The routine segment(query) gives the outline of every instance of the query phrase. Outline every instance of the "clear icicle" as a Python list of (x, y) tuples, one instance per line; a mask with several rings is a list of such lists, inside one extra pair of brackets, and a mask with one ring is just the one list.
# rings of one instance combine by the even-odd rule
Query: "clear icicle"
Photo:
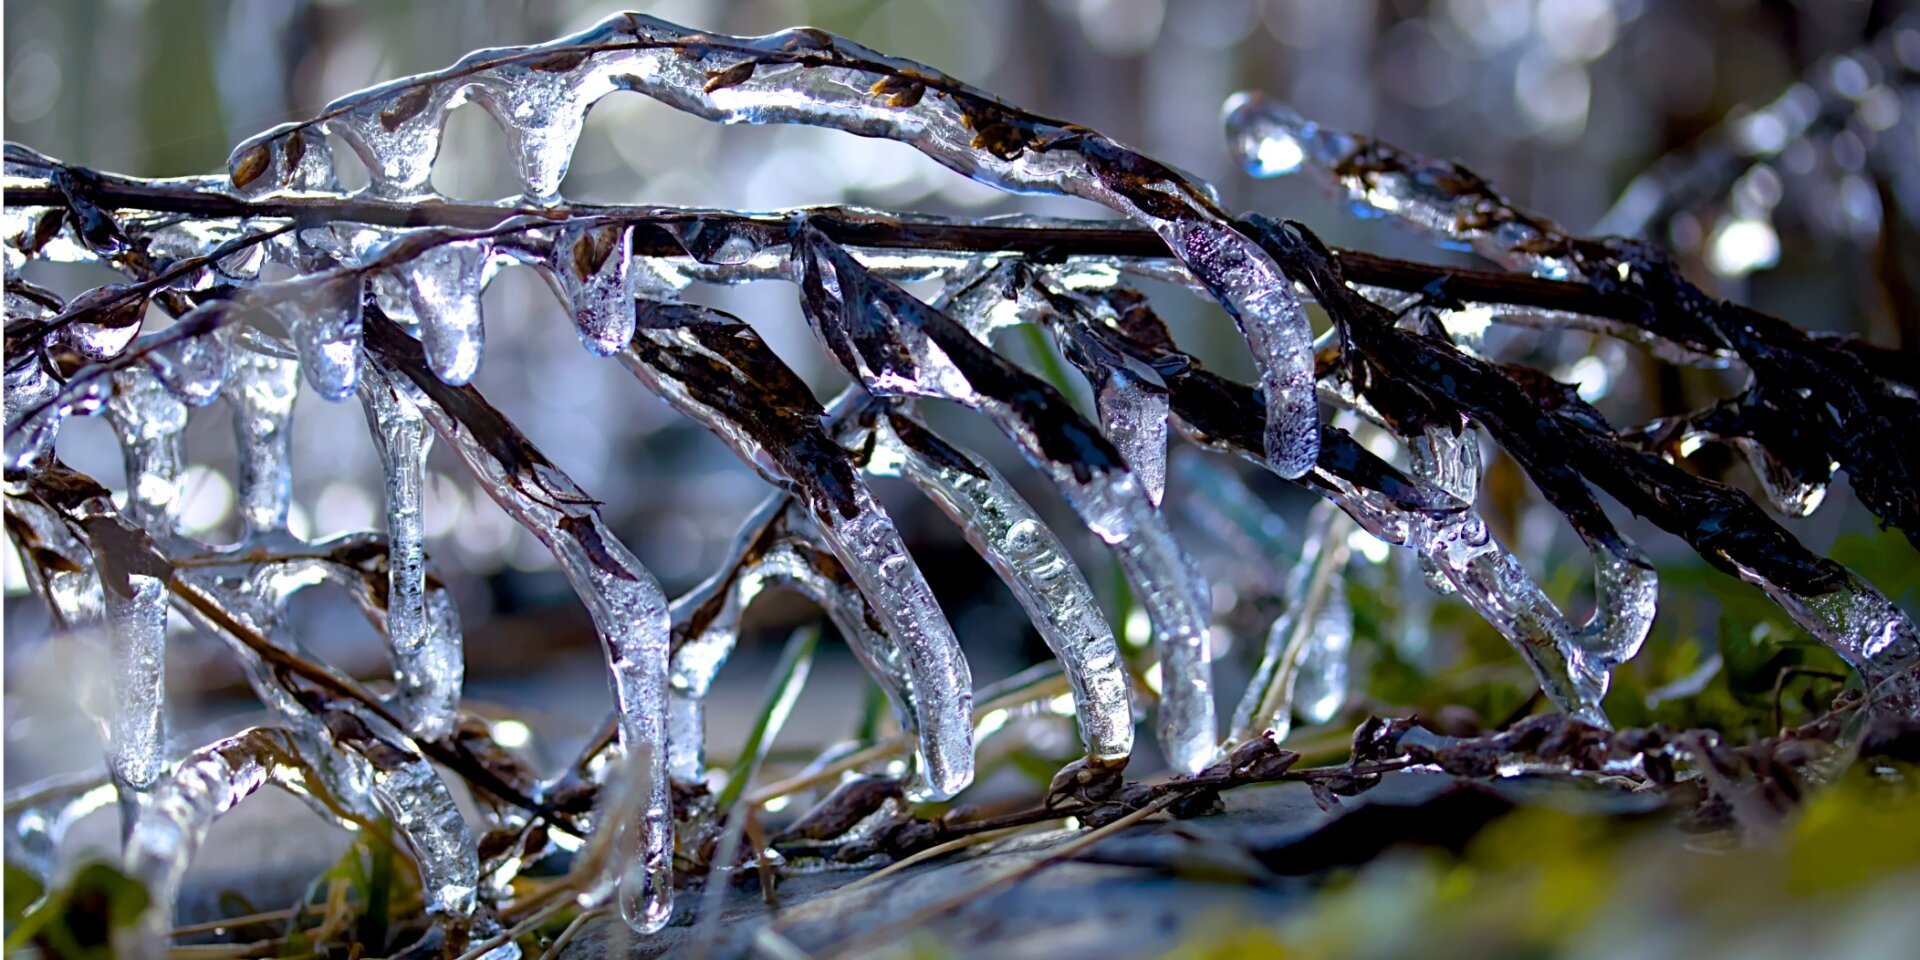
[[(606, 91), (604, 85), (597, 90), (589, 83), (593, 69), (585, 58), (562, 58), (504, 63), (480, 74), (471, 94), (473, 100), (494, 117), (507, 137), (516, 169), (528, 198), (539, 204), (560, 203), (559, 187), (567, 172), (591, 102)], [(463, 58), (463, 63), (489, 59), (489, 51), (480, 51)]]
[(203, 407), (217, 398), (228, 377), (229, 351), (226, 341), (215, 334), (208, 333), (184, 337), (156, 347), (146, 355), (145, 362), (166, 389), (189, 407)]
[(442, 380), (452, 385), (466, 384), (477, 373), (482, 356), (484, 334), (481, 311), (481, 293), (489, 276), (492, 245), (484, 240), (442, 243), (420, 253), (413, 261), (395, 270), (401, 275), (413, 316), (417, 319), (429, 366)]
[(154, 576), (129, 574), (124, 594), (118, 585), (109, 584), (104, 592), (106, 617), (111, 636), (113, 701), (108, 734), (109, 767), (125, 799), (148, 792), (166, 764), (165, 699), (165, 647), (168, 594), (164, 581)]
[(240, 511), (250, 538), (286, 533), (291, 504), (290, 441), (291, 416), (298, 385), (298, 362), (244, 349), (235, 349), (231, 359), (232, 371), (225, 392), (232, 405), (237, 447), (239, 453), (238, 492)]
[(1232, 741), (1239, 744), (1270, 730), (1278, 740), (1290, 731), (1295, 713), (1311, 722), (1325, 722), (1338, 712), (1346, 696), (1347, 656), (1353, 634), (1352, 611), (1346, 600), (1345, 582), (1351, 521), (1330, 503), (1316, 508), (1308, 523), (1307, 537), (1286, 589), (1286, 610), (1271, 626), (1262, 660), (1234, 716)]
[[(673, 825), (665, 744), (671, 623), (667, 601), (654, 578), (605, 526), (593, 501), (567, 476), (545, 460), (528, 466), (533, 475), (517, 475), (461, 423), (415, 387), (407, 387), (407, 395), (505, 511), (549, 548), (594, 621), (612, 673), (620, 742), (632, 759), (647, 759), (650, 792), (640, 825), (644, 850), (636, 871), (644, 878), (623, 888), (622, 901), (626, 921), (638, 932), (654, 932), (671, 917)], [(404, 383), (400, 374), (384, 369), (381, 374), (397, 386)]]
[(187, 424), (188, 407), (148, 368), (133, 366), (114, 374), (114, 396), (108, 407), (109, 417), (116, 429), (122, 448), (128, 482), (127, 512), (146, 529), (162, 536), (174, 533), (184, 496), (184, 459), (183, 434)]
[(1770, 505), (1782, 515), (1796, 518), (1810, 516), (1824, 500), (1828, 490), (1826, 479), (1814, 480), (1801, 474), (1779, 460), (1761, 444), (1740, 436), (1731, 442), (1744, 456), (1757, 479)]
[(396, 702), (413, 736), (434, 740), (451, 732), (459, 702), (464, 671), (460, 631), (452, 601), (443, 590), (428, 591), (423, 519), (425, 464), (433, 435), (422, 413), (382, 377), (370, 376), (359, 388), (385, 471), (388, 542), (388, 581), (386, 631), (394, 667)]
[(1026, 114), (922, 64), (887, 56), (817, 30), (797, 29), (760, 38), (735, 38), (693, 31), (631, 12), (610, 18), (582, 33), (532, 47), (479, 51), (437, 74), (399, 80), (335, 101), (313, 122), (281, 126), (244, 142), (229, 159), (229, 173), (240, 189), (287, 189), (286, 140), (318, 128), (345, 137), (369, 168), (375, 194), (396, 200), (425, 197), (447, 112), (471, 92), (513, 130), (515, 162), (530, 195), (543, 202), (557, 187), (590, 104), (617, 88), (636, 91), (706, 119), (723, 123), (798, 123), (905, 142), (958, 173), (1011, 192), (1071, 195), (1104, 204), (1151, 228), (1236, 319), (1257, 362), (1268, 407), (1266, 451), (1276, 472), (1295, 478), (1314, 466), (1318, 441), (1310, 326), (1291, 285), (1271, 258), (1219, 208), (1209, 189), (1095, 132)]
[(1157, 373), (1135, 358), (1112, 349), (1097, 337), (1087, 335), (1083, 326), (1066, 322), (1055, 327), (1067, 336), (1069, 359), (1087, 375), (1094, 388), (1095, 402), (1103, 433), (1115, 442), (1155, 506), (1160, 505), (1164, 493), (1167, 467), (1167, 432), (1171, 414), (1166, 386)]
[(1130, 756), (1133, 736), (1129, 683), (1112, 630), (1103, 616), (1090, 586), (1059, 540), (1031, 508), (987, 462), (947, 446), (948, 458), (935, 458), (900, 437), (896, 423), (929, 437), (931, 432), (911, 414), (896, 412), (882, 417), (868, 469), (877, 473), (904, 475), (939, 505), (1007, 584), (1062, 665), (1073, 689), (1079, 726), (1089, 757), (1113, 761)]
[(620, 351), (632, 340), (635, 324), (634, 297), (636, 284), (630, 251), (631, 225), (591, 223), (569, 225), (559, 230), (548, 263), (549, 274), (572, 313), (581, 341), (591, 353), (608, 357)]
[(337, 280), (298, 290), (287, 300), (275, 305), (275, 311), (291, 336), (307, 381), (317, 394), (329, 401), (342, 401), (353, 395), (360, 375), (360, 346), (362, 335), (360, 283), (355, 278)]

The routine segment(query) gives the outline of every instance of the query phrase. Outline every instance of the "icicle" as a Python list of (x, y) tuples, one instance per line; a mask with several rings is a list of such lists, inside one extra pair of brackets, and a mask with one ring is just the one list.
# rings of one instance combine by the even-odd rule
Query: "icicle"
[(1742, 453), (1759, 482), (1769, 504), (1782, 515), (1796, 518), (1810, 516), (1823, 502), (1828, 489), (1826, 478), (1814, 479), (1780, 461), (1763, 445), (1749, 438), (1739, 437), (1732, 440), (1733, 445)]
[(123, 803), (148, 792), (166, 764), (165, 701), (165, 645), (168, 595), (164, 581), (158, 577), (134, 573), (128, 575), (124, 586), (110, 582), (104, 592), (106, 619), (112, 637), (112, 704), (108, 737), (109, 768), (122, 792)]
[(245, 349), (236, 349), (231, 359), (231, 376), (225, 389), (232, 406), (239, 457), (238, 499), (248, 535), (254, 538), (285, 533), (291, 506), (290, 441), (289, 431), (299, 376), (297, 361), (275, 357)]
[(142, 527), (161, 537), (175, 532), (184, 494), (184, 453), (182, 441), (188, 414), (186, 406), (146, 367), (129, 367), (114, 374), (114, 396), (108, 407), (109, 416), (116, 429), (123, 451), (129, 493), (127, 511)]
[(180, 338), (156, 347), (145, 355), (145, 363), (168, 391), (188, 406), (197, 408), (207, 405), (217, 398), (228, 377), (229, 353), (226, 341), (214, 333), (205, 333)]
[(490, 274), (491, 244), (485, 240), (442, 243), (421, 252), (410, 263), (394, 269), (402, 278), (430, 368), (446, 383), (457, 386), (469, 382), (477, 371), (482, 358), (484, 334), (481, 313), (481, 292)]
[(1307, 538), (1287, 586), (1285, 611), (1271, 626), (1262, 660), (1235, 714), (1232, 741), (1240, 744), (1269, 730), (1277, 740), (1286, 738), (1296, 712), (1310, 722), (1324, 722), (1336, 714), (1345, 700), (1348, 650), (1352, 642), (1352, 611), (1346, 602), (1344, 585), (1348, 552), (1347, 539), (1353, 523), (1331, 504), (1321, 504), (1309, 520)]
[[(538, 204), (560, 203), (559, 187), (567, 172), (591, 102), (614, 87), (604, 78), (596, 77), (585, 56), (562, 54), (537, 60), (502, 63), (477, 75), (471, 94), (472, 99), (496, 119), (507, 138), (517, 171), (528, 198)], [(496, 59), (496, 51), (481, 50), (462, 58), (464, 64)]]
[(360, 376), (361, 310), (361, 285), (357, 277), (334, 280), (294, 291), (286, 300), (273, 304), (272, 308), (289, 332), (299, 357), (307, 382), (320, 397), (333, 402), (343, 401), (354, 394)]
[(868, 470), (881, 474), (904, 475), (936, 502), (1007, 584), (1063, 667), (1072, 687), (1082, 739), (1090, 757), (1114, 761), (1130, 756), (1132, 746), (1132, 712), (1127, 675), (1112, 630), (1101, 613), (1090, 586), (1057, 537), (992, 467), (981, 459), (935, 439), (925, 425), (909, 413), (897, 412), (882, 416)]
[[(592, 499), (515, 434), (483, 440), (439, 405), (434, 397), (456, 397), (473, 404), (466, 394), (430, 393), (416, 380), (405, 392), (504, 510), (548, 547), (593, 619), (611, 669), (621, 745), (635, 760), (644, 747), (650, 791), (642, 825), (644, 856), (636, 868), (645, 878), (623, 890), (623, 906), (627, 921), (637, 931), (652, 932), (663, 926), (671, 916), (673, 826), (665, 744), (671, 625), (667, 602), (655, 580), (604, 524)], [(517, 463), (499, 460), (493, 450), (500, 442), (518, 443)], [(381, 371), (395, 386), (406, 386), (401, 372)], [(489, 409), (499, 431), (512, 432), (511, 424)]]
[(423, 525), (423, 488), (432, 434), (423, 415), (380, 376), (369, 376), (359, 389), (385, 470), (388, 541), (388, 586), (386, 610), (386, 633), (393, 663), (397, 704), (413, 736), (436, 740), (453, 731), (464, 672), (460, 632), (452, 600), (442, 590), (428, 591)]
[(1139, 360), (1110, 348), (1103, 340), (1088, 335), (1082, 325), (1071, 323), (1056, 324), (1071, 346), (1066, 355), (1087, 376), (1094, 388), (1095, 402), (1103, 433), (1119, 447), (1126, 461), (1156, 507), (1161, 503), (1165, 488), (1168, 426), (1171, 416), (1166, 386), (1157, 373)]
[(548, 264), (549, 272), (572, 314), (582, 342), (591, 353), (608, 357), (626, 347), (634, 334), (635, 271), (629, 254), (632, 226), (627, 224), (599, 224), (591, 223), (569, 225), (558, 232)]

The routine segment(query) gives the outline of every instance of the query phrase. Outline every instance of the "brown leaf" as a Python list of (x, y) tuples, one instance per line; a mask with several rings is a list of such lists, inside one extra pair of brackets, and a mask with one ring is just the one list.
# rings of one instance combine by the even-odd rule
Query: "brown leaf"
[(620, 235), (620, 229), (611, 227), (586, 231), (575, 243), (572, 252), (573, 266), (577, 276), (583, 279), (597, 274), (609, 257)]
[(286, 138), (282, 161), (283, 171), (289, 175), (293, 174), (298, 168), (307, 150), (307, 130), (296, 130)]
[(708, 71), (704, 90), (708, 93), (742, 84), (752, 77), (757, 61), (745, 60), (722, 71)]
[(259, 178), (268, 168), (271, 157), (271, 149), (268, 142), (262, 142), (248, 148), (235, 157), (230, 167), (230, 180), (235, 187), (244, 188)]
[(926, 91), (926, 84), (918, 79), (905, 75), (888, 75), (875, 82), (870, 88), (870, 94), (887, 97), (889, 106), (900, 108), (909, 108), (919, 103)]
[(389, 106), (379, 114), (380, 123), (386, 131), (393, 132), (405, 123), (425, 110), (431, 99), (431, 88), (425, 85), (419, 85), (404, 91), (393, 97)]

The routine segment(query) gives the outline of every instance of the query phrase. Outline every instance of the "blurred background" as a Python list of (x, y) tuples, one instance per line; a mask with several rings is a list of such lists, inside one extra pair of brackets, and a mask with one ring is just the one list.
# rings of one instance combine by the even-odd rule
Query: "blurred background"
[[(808, 23), (926, 63), (1032, 110), (1092, 126), (1216, 185), (1227, 207), (1302, 218), (1333, 243), (1442, 263), (1453, 257), (1379, 222), (1355, 221), (1304, 178), (1253, 182), (1233, 168), (1219, 124), (1221, 102), (1236, 89), (1263, 88), (1319, 121), (1462, 162), (1570, 228), (1644, 232), (1674, 248), (1698, 280), (1811, 328), (1862, 334), (1885, 346), (1920, 349), (1913, 284), (1920, 202), (1920, 31), (1886, 0), (807, 0), (678, 0), (637, 8), (690, 27), (750, 35)], [(623, 7), (601, 2), (261, 0), (14, 0), (5, 6), (5, 136), (67, 161), (138, 176), (219, 173), (233, 143), (366, 85), (447, 65), (473, 48), (538, 42), (586, 27)], [(711, 574), (765, 487), (715, 440), (647, 394), (617, 364), (587, 355), (544, 283), (521, 269), (504, 271), (486, 294), (488, 352), (476, 385), (606, 508), (607, 519), (674, 596)], [(595, 106), (563, 190), (574, 201), (765, 208), (836, 203), (969, 216), (1024, 212), (1101, 218), (1107, 211), (1074, 201), (1011, 197), (972, 183), (895, 144), (805, 128), (720, 128), (638, 96), (617, 95)], [(589, 623), (542, 547), (469, 484), (459, 464), (436, 448), (426, 508), (431, 554), (462, 602), (470, 699), (524, 718), (544, 759), (559, 762), (610, 703)], [(1456, 707), (1491, 724), (1527, 697), (1526, 669), (1458, 601), (1426, 595), (1418, 570), (1370, 542), (1355, 552), (1356, 710)], [(1676, 719), (1658, 691), (1692, 675), (1725, 685), (1730, 704), (1774, 662), (1819, 659), (1757, 593), (1704, 567), (1681, 545), (1622, 517), (1668, 575), (1657, 636), (1607, 704), (1620, 723)], [(1274, 596), (1312, 496), (1216, 457), (1171, 482), (1168, 507), (1214, 579), (1223, 694), (1236, 695), (1276, 609)], [(6, 553), (6, 780), (98, 766), (89, 732), (67, 704), (79, 664), (55, 642), (10, 550)], [(953, 529), (910, 490), (878, 485), (945, 604), (983, 685), (1045, 655), (1017, 605)], [(1619, 425), (1699, 406), (1738, 389), (1729, 374), (1664, 367), (1637, 351), (1574, 334), (1505, 334), (1499, 354), (1573, 379)], [(295, 425), (295, 532), (317, 537), (382, 525), (378, 461), (357, 403), (331, 405), (303, 395)], [(1501, 537), (1579, 618), (1585, 611), (1587, 559), (1508, 460), (1491, 462), (1481, 505)], [(181, 739), (203, 743), (254, 708), (236, 665), (220, 644), (182, 628), (168, 655)], [(1840, 480), (1822, 512), (1787, 525), (1818, 551), (1833, 552), (1913, 609), (1917, 558), (1903, 538), (1878, 534)], [(792, 597), (762, 599), (709, 714), (715, 752), (731, 751), (750, 721), (780, 639), (817, 613)], [(789, 285), (694, 290), (695, 299), (741, 314), (826, 398), (843, 384), (806, 332)], [(1105, 556), (985, 422), (936, 409), (942, 431), (995, 457), (1070, 543), (1122, 630), (1138, 635)], [(189, 530), (213, 543), (235, 537), (231, 429), (222, 403), (196, 415), (189, 434)], [(455, 112), (433, 181), (447, 197), (484, 201), (517, 193), (502, 135), (483, 112)], [(832, 644), (781, 743), (797, 757), (850, 733), (866, 681)], [(303, 593), (296, 620), (302, 643), (358, 676), (381, 676), (386, 664), (372, 633), (341, 593)], [(1252, 371), (1224, 314), (1176, 291), (1154, 290), (1183, 343), (1218, 369), (1246, 380)], [(1208, 535), (1190, 501), (1246, 488), (1278, 555), (1252, 556)], [(117, 448), (105, 422), (77, 421), (61, 437), (61, 456), (111, 486), (125, 487)], [(69, 295), (111, 278), (97, 269), (36, 265), (30, 277)], [(1075, 751), (1070, 728), (1057, 724), (1031, 735), (1035, 754), (1061, 760)], [(1732, 458), (1708, 449), (1694, 465), (1752, 490), (1752, 479)], [(1636, 176), (1654, 168), (1685, 171), (1670, 194), (1644, 187), (1615, 206)], [(347, 183), (365, 183), (347, 150), (336, 150)], [(1040, 358), (1018, 341), (1007, 352), (1038, 369)]]

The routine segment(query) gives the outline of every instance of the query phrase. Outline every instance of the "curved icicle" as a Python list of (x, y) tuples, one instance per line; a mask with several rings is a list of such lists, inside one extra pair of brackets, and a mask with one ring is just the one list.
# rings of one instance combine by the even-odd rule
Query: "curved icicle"
[(1003, 477), (982, 459), (940, 440), (913, 414), (898, 409), (879, 416), (868, 470), (904, 476), (936, 503), (965, 535), (1011, 590), (1061, 664), (1074, 692), (1077, 722), (1089, 757), (1105, 761), (1121, 760), (1132, 754), (1133, 730), (1129, 680), (1113, 634), (1088, 583), (1061, 542)]
[(1212, 689), (1209, 626), (1210, 596), (1204, 580), (1116, 449), (1053, 388), (997, 355), (962, 324), (870, 272), (807, 223), (797, 222), (794, 231), (803, 306), (813, 329), (842, 368), (877, 396), (949, 399), (984, 412), (1061, 491), (1078, 516), (1116, 555), (1151, 618), (1164, 681), (1159, 714), (1160, 743), (1175, 769), (1194, 773), (1210, 762), (1218, 746)]
[(620, 889), (622, 912), (629, 925), (638, 932), (656, 932), (671, 918), (673, 829), (666, 746), (667, 686), (671, 627), (667, 601), (653, 577), (603, 523), (596, 502), (525, 440), (507, 419), (471, 389), (448, 385), (429, 369), (422, 347), (384, 316), (370, 314), (366, 336), (381, 359), (376, 365), (407, 364), (380, 371), (389, 383), (399, 386), (504, 510), (548, 547), (593, 619), (611, 671), (620, 742), (630, 757), (646, 756), (649, 795), (640, 823), (641, 856)]
[[(680, 783), (697, 783), (704, 778), (704, 702), (710, 683), (737, 641), (739, 617), (764, 589), (778, 584), (797, 591), (824, 610), (858, 658), (894, 704), (907, 738), (920, 740), (919, 697), (901, 646), (886, 636), (876, 611), (832, 554), (811, 546), (787, 528), (785, 495), (774, 498), (749, 521), (740, 546), (719, 575), (674, 602), (675, 632), (682, 638), (675, 649), (669, 707), (673, 776)], [(929, 788), (923, 747), (916, 746), (910, 762), (907, 790), (924, 795)]]
[(308, 189), (312, 179), (294, 142), (312, 142), (318, 130), (342, 136), (367, 165), (375, 195), (400, 200), (424, 199), (449, 110), (470, 97), (503, 123), (526, 194), (538, 203), (554, 200), (589, 107), (614, 89), (632, 90), (719, 123), (792, 123), (827, 127), (906, 143), (958, 173), (1010, 192), (1070, 195), (1103, 204), (1152, 229), (1236, 320), (1260, 370), (1269, 414), (1264, 449), (1275, 471), (1293, 478), (1312, 468), (1318, 444), (1310, 326), (1290, 283), (1269, 256), (1220, 209), (1209, 188), (1094, 131), (1027, 113), (922, 64), (886, 56), (818, 30), (801, 28), (754, 39), (699, 33), (631, 12), (610, 18), (584, 32), (541, 45), (477, 51), (441, 72), (391, 82), (335, 101), (314, 120), (277, 127), (241, 143), (229, 159), (230, 178), (237, 191), (253, 197)]

